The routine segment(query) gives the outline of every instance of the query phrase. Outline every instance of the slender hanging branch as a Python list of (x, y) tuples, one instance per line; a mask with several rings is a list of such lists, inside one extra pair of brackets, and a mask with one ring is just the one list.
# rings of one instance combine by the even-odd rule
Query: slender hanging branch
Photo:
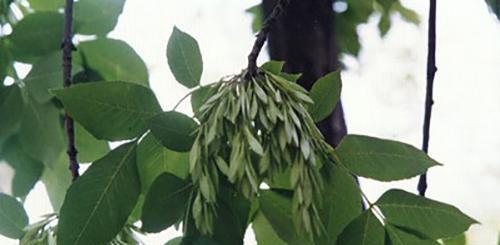
[(251, 52), (248, 57), (248, 66), (247, 71), (249, 76), (254, 76), (257, 72), (257, 59), (261, 51), (270, 31), (273, 24), (284, 11), (289, 4), (291, 0), (278, 0), (277, 4), (274, 8), (272, 12), (267, 18), (258, 34), (254, 44)]
[[(70, 87), (72, 83), (71, 79), (72, 67), (72, 52), (75, 48), (72, 42), (72, 33), (73, 11), (73, 0), (66, 0), (65, 11), (65, 19), (64, 34), (62, 46), (63, 52), (63, 75), (64, 87), (66, 88)], [(64, 119), (66, 132), (68, 141), (67, 153), (69, 158), (69, 168), (72, 174), (72, 180), (75, 181), (79, 176), (79, 165), (77, 161), (77, 150), (75, 144), (75, 137), (74, 122), (72, 118), (71, 118), (66, 111)]]
[[(428, 152), (430, 132), (430, 127), (432, 111), (432, 107), (434, 103), (433, 96), (433, 88), (435, 73), (437, 72), (436, 61), (436, 0), (430, 0), (429, 20), (428, 35), (428, 46), (427, 69), (427, 82), (425, 104), (425, 110), (423, 130), (423, 141), (422, 150), (427, 153)], [(419, 180), (418, 187), (419, 194), (424, 197), (427, 189), (427, 173), (421, 175)]]

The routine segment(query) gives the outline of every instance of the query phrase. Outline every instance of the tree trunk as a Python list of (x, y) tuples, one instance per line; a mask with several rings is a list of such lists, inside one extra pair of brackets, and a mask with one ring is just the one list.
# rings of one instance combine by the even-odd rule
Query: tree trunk
[[(339, 69), (340, 65), (338, 54), (338, 48), (335, 41), (334, 18), (334, 12), (332, 8), (333, 0), (293, 0), (287, 8), (285, 12), (272, 27), (269, 35), (268, 44), (271, 59), (275, 60), (286, 61), (284, 71), (290, 73), (302, 73), (303, 75), (298, 82), (309, 91), (315, 81), (328, 73)], [(347, 132), (342, 105), (340, 101), (333, 113), (327, 118), (318, 124), (318, 126), (329, 144), (336, 146)], [(264, 15), (268, 16), (271, 12), (277, 1), (275, 0), (263, 0), (263, 7)]]

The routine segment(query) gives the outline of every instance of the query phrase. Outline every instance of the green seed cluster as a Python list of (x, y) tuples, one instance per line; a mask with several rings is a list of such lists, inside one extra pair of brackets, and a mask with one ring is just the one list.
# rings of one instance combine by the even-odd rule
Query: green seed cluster
[(212, 234), (213, 222), (216, 212), (217, 193), (219, 184), (219, 175), (223, 174), (246, 197), (251, 200), (258, 195), (260, 184), (286, 171), (290, 173), (290, 184), (294, 191), (293, 204), (294, 222), (298, 230), (305, 231), (310, 235), (321, 232), (321, 224), (317, 209), (323, 184), (319, 169), (325, 157), (328, 147), (305, 107), (313, 102), (302, 87), (280, 76), (264, 71), (251, 79), (246, 79), (244, 75), (235, 76), (227, 81), (222, 81), (213, 86), (212, 94), (196, 115), (200, 121), (199, 131), (190, 154), (190, 171), (194, 185), (197, 189), (192, 208), (192, 212), (197, 228), (205, 234)]

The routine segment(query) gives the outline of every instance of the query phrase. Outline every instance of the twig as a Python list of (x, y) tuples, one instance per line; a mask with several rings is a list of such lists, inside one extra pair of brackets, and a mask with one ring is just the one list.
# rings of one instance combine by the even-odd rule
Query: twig
[[(434, 103), (433, 98), (433, 88), (435, 73), (437, 72), (436, 61), (436, 0), (430, 0), (429, 20), (428, 41), (427, 73), (427, 85), (426, 89), (425, 110), (423, 130), (423, 141), (422, 150), (426, 153), (428, 153), (430, 130), (431, 117), (432, 111), (432, 107)], [(419, 194), (424, 197), (427, 189), (427, 173), (421, 175), (419, 180), (418, 187)]]
[(272, 12), (265, 21), (256, 37), (256, 39), (251, 52), (248, 57), (248, 63), (247, 74), (251, 77), (256, 75), (257, 71), (257, 59), (261, 51), (271, 29), (271, 27), (278, 18), (284, 11), (289, 4), (291, 0), (278, 0), (277, 4), (274, 8)]
[[(64, 34), (62, 46), (63, 52), (63, 75), (64, 87), (66, 88), (70, 87), (72, 83), (71, 79), (72, 63), (72, 52), (75, 48), (72, 42), (72, 30), (73, 8), (73, 0), (66, 0), (65, 11), (65, 19)], [(66, 111), (64, 119), (66, 132), (68, 141), (67, 153), (69, 158), (69, 168), (72, 174), (72, 180), (75, 181), (79, 176), (79, 165), (77, 161), (77, 150), (75, 144), (75, 137), (74, 122), (72, 118), (71, 118)]]

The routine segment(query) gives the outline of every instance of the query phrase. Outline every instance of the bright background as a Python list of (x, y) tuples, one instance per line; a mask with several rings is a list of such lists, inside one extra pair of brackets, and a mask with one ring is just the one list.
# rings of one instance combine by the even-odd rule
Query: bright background
[[(435, 101), (431, 130), (430, 155), (445, 165), (430, 169), (428, 196), (441, 201), (452, 203), (482, 223), (471, 228), (468, 234), (468, 240), (470, 245), (495, 245), (500, 228), (500, 24), (488, 11), (486, 4), (481, 0), (438, 1), (438, 34), (437, 61), (438, 71), (435, 82)], [(420, 147), (425, 87), (427, 1), (406, 1), (402, 3), (421, 14), (422, 24), (417, 26), (406, 23), (395, 16), (392, 29), (384, 39), (378, 37), (377, 15), (359, 29), (363, 48), (358, 58), (343, 57), (348, 69), (342, 74), (344, 86), (342, 98), (344, 102), (349, 133), (364, 134), (403, 141)], [(203, 83), (210, 83), (225, 75), (237, 73), (246, 66), (246, 57), (254, 40), (250, 29), (251, 17), (243, 11), (261, 0), (236, 1), (232, 0), (200, 0), (178, 1), (146, 0), (128, 0), (117, 27), (110, 36), (128, 41), (145, 61), (149, 69), (151, 84), (165, 110), (170, 109), (189, 91), (176, 83), (168, 68), (165, 52), (167, 40), (174, 25), (191, 34), (197, 39), (201, 47), (204, 61)], [(32, 221), (36, 221), (41, 215), (51, 212), (51, 207), (42, 184), (38, 184), (28, 197), (25, 206)], [(362, 180), (362, 187), (373, 201), (386, 190), (395, 187), (415, 192), (417, 179), (383, 184), (372, 181)], [(172, 229), (158, 234), (145, 236), (143, 240), (147, 245), (160, 245), (181, 233)], [(5, 164), (0, 163), (0, 189), (10, 190), (9, 182), (12, 175)], [(18, 244), (14, 241), (0, 236), (0, 245)], [(183, 112), (190, 113), (190, 105), (187, 101), (179, 107)], [(255, 244), (252, 233), (248, 231), (246, 244)], [(261, 54), (260, 61), (267, 61), (267, 54)]]

